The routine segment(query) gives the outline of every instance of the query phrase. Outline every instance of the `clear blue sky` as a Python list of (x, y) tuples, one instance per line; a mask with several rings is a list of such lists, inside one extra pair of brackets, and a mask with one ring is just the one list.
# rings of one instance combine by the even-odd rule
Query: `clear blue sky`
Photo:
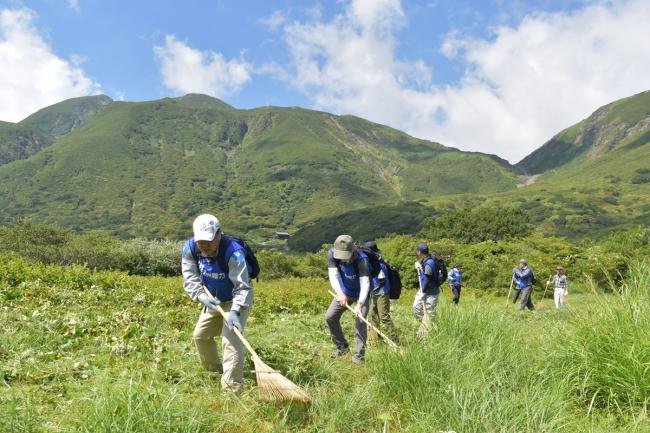
[[(641, 61), (636, 67), (647, 75), (648, 50), (624, 54), (626, 45), (611, 34), (627, 28), (643, 40), (643, 20), (650, 18), (646, 0), (599, 1), (577, 0), (445, 0), (249, 1), (200, 1), (0, 0), (0, 69), (5, 91), (0, 91), (0, 119), (17, 121), (38, 107), (81, 94), (104, 93), (116, 99), (138, 101), (178, 95), (193, 91), (210, 93), (241, 109), (263, 105), (300, 106), (357, 115), (407, 131), (414, 135), (466, 149), (496, 153), (514, 162), (561, 130), (611, 100), (650, 88), (650, 81), (640, 75), (627, 77), (636, 83), (624, 85), (615, 82), (622, 72), (595, 72), (613, 63)], [(55, 68), (42, 64), (44, 56), (64, 63)], [(14, 60), (8, 53), (20, 52), (26, 59)], [(46, 79), (32, 71), (49, 71)], [(41, 55), (32, 45), (41, 43)], [(585, 62), (595, 67), (582, 71)], [(70, 79), (71, 71), (82, 78)], [(46, 91), (38, 83), (47, 81)], [(200, 60), (190, 61), (193, 52)]]

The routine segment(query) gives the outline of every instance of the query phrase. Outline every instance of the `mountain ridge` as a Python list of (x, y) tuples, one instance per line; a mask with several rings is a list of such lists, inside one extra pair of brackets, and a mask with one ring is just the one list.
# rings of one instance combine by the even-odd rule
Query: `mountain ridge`
[(29, 158), (0, 166), (0, 205), (4, 207), (1, 223), (32, 215), (44, 220), (80, 230), (102, 229), (126, 236), (174, 237), (185, 231), (195, 214), (208, 210), (223, 215), (237, 230), (270, 233), (274, 230), (294, 228), (314, 219), (344, 211), (375, 205), (425, 198), (433, 194), (476, 192), (488, 193), (513, 188), (519, 181), (519, 174), (506, 162), (484, 154), (464, 152), (429, 141), (416, 139), (400, 131), (359, 118), (297, 108), (269, 107), (240, 110), (205, 95), (188, 95), (184, 97), (142, 102), (112, 101), (49, 146)]

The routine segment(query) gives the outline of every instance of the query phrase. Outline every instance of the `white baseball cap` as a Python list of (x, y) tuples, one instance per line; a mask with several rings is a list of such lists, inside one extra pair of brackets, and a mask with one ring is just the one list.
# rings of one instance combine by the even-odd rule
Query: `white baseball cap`
[(213, 241), (217, 232), (220, 228), (220, 224), (218, 219), (214, 216), (210, 214), (202, 214), (195, 219), (193, 223), (193, 227), (194, 237), (195, 241)]

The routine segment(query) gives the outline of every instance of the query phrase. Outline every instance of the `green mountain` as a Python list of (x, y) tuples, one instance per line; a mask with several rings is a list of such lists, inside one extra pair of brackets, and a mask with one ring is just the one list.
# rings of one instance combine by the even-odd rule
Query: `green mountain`
[(18, 123), (0, 122), (0, 165), (20, 159), (26, 159), (53, 143), (59, 138), (79, 127), (98, 112), (105, 106), (111, 103), (112, 99), (104, 95), (74, 98), (42, 109)]
[[(525, 186), (512, 191), (479, 198), (447, 199), (457, 205), (465, 205), (469, 203), (473, 206), (484, 204), (491, 206), (514, 205), (526, 210), (539, 231), (547, 234), (590, 238), (603, 235), (610, 231), (637, 225), (647, 225), (650, 221), (650, 92), (645, 92), (614, 102), (598, 109), (587, 119), (562, 131), (515, 166), (522, 171), (530, 174)], [(431, 202), (432, 207), (441, 203)]]
[(58, 138), (66, 134), (79, 127), (103, 108), (107, 105), (114, 101), (111, 98), (105, 95), (83, 97), (73, 98), (42, 109), (22, 120), (19, 124), (36, 127), (55, 138)]
[(628, 174), (637, 168), (643, 168), (649, 164), (650, 146), (644, 146), (650, 142), (650, 90), (642, 93), (617, 101), (600, 108), (585, 120), (562, 131), (541, 147), (515, 165), (523, 171), (532, 174), (555, 172), (562, 176), (579, 177), (583, 180), (586, 176), (590, 179)]
[[(248, 232), (251, 237), (264, 238), (277, 229), (294, 230), (313, 220), (371, 206), (398, 204), (406, 200), (424, 200), (440, 194), (478, 193), (487, 194), (513, 189), (521, 180), (516, 170), (505, 161), (491, 155), (464, 152), (432, 142), (413, 138), (399, 131), (352, 116), (340, 116), (297, 108), (264, 107), (250, 110), (238, 110), (216, 99), (201, 95), (188, 95), (181, 98), (136, 103), (111, 101), (94, 96), (91, 110), (77, 100), (62, 102), (25, 119), (26, 124), (37, 125), (60, 138), (29, 158), (0, 166), (0, 224), (9, 224), (19, 217), (28, 217), (80, 230), (102, 230), (123, 236), (180, 237), (187, 235), (192, 220), (199, 212), (210, 211), (220, 216), (226, 229)], [(69, 113), (58, 117), (49, 113)]]
[(0, 165), (8, 163), (17, 160), (27, 158), (53, 143), (55, 138), (35, 127), (7, 122), (0, 122)]

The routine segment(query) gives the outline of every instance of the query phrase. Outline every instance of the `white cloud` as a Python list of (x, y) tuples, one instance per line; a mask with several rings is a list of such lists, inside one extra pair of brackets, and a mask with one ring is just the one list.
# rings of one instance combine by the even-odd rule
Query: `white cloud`
[(0, 102), (0, 119), (8, 121), (18, 121), (39, 109), (68, 98), (100, 93), (101, 88), (99, 84), (86, 76), (83, 70), (76, 63), (77, 59), (69, 61), (59, 58), (33, 25), (35, 15), (30, 9), (2, 9), (0, 13), (0, 84)]
[(352, 0), (346, 10), (328, 22), (291, 23), (283, 28), (292, 57), (291, 82), (306, 93), (318, 108), (357, 115), (404, 130), (414, 135), (463, 149), (495, 153), (515, 163), (562, 129), (584, 118), (600, 106), (615, 100), (650, 88), (650, 2), (634, 0), (593, 4), (573, 13), (544, 13), (528, 15), (515, 27), (494, 28), (491, 39), (477, 40), (467, 39), (451, 34), (440, 48), (445, 54), (465, 63), (465, 73), (458, 85), (445, 86), (432, 84), (432, 68), (421, 60), (400, 59), (395, 32), (406, 24), (399, 0)]
[(287, 18), (284, 12), (280, 10), (275, 10), (269, 17), (258, 20), (258, 22), (268, 27), (274, 31), (276, 30), (286, 22)]
[(81, 13), (80, 4), (79, 5), (79, 0), (68, 0), (68, 7), (77, 13)]
[(242, 59), (236, 59), (226, 60), (222, 54), (209, 51), (200, 51), (179, 40), (174, 35), (167, 35), (163, 46), (154, 47), (155, 56), (161, 64), (161, 72), (166, 86), (173, 91), (181, 93), (203, 93), (218, 97), (222, 97), (235, 93), (240, 90), (243, 85), (251, 79), (251, 66)]

